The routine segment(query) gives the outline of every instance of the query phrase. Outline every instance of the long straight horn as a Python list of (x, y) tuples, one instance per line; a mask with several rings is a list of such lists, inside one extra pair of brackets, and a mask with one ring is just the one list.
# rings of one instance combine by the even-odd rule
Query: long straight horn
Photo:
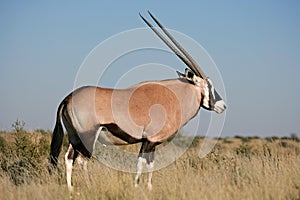
[(205, 74), (198, 64), (191, 56), (176, 40), (167, 30), (152, 14), (149, 10), (148, 12), (151, 17), (156, 23), (163, 31), (168, 37), (182, 53), (183, 53), (193, 66), (191, 69), (199, 76), (205, 79), (206, 79), (206, 75)]
[[(139, 13), (140, 16), (143, 20), (156, 34), (174, 53), (188, 66), (190, 67), (194, 67), (193, 66), (190, 61), (183, 56), (168, 40), (164, 38), (162, 34), (148, 21)], [(192, 68), (191, 69), (194, 71)]]

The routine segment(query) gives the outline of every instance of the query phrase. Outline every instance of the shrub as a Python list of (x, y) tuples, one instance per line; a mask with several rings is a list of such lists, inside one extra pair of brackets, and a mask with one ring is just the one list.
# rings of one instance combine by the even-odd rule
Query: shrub
[(300, 142), (300, 139), (298, 137), (296, 133), (292, 133), (290, 137), (293, 141)]
[(3, 144), (3, 148), (0, 154), (0, 169), (2, 169), (2, 174), (7, 175), (15, 185), (19, 185), (27, 183), (36, 182), (41, 182), (40, 178), (41, 174), (45, 174), (47, 170), (44, 163), (48, 161), (46, 160), (49, 152), (49, 141), (46, 136), (41, 135), (40, 137), (37, 137), (37, 134), (32, 134), (20, 131), (19, 128), (13, 136), (13, 142), (8, 145), (5, 141)]
[(265, 140), (269, 142), (273, 142), (280, 139), (278, 138), (280, 137), (274, 136), (270, 136), (272, 137), (266, 137)]
[(224, 144), (231, 144), (233, 142), (230, 140), (227, 139), (229, 138), (225, 138), (222, 140)]
[(245, 144), (241, 144), (239, 147), (235, 148), (235, 153), (238, 155), (245, 156), (249, 158), (250, 156), (254, 154), (254, 152), (252, 150), (252, 146)]
[(300, 142), (300, 140), (297, 135), (296, 133), (293, 133), (289, 136), (291, 137), (285, 136), (281, 137), (282, 140), (290, 140), (298, 142)]
[(33, 132), (38, 133), (40, 133), (45, 135), (50, 133), (50, 131), (48, 130), (41, 129), (37, 129)]
[(251, 139), (260, 139), (260, 137), (258, 136), (251, 136), (247, 138)]
[(280, 143), (280, 147), (281, 146), (285, 148), (289, 146), (287, 142), (283, 141), (280, 141), (279, 145)]
[(243, 142), (246, 143), (244, 142), (249, 142), (250, 138), (249, 140), (249, 137), (237, 136), (239, 135), (235, 136), (234, 138), (239, 139)]
[(24, 121), (20, 121), (17, 119), (12, 125), (13, 130), (17, 133), (22, 132), (24, 132), (25, 122)]

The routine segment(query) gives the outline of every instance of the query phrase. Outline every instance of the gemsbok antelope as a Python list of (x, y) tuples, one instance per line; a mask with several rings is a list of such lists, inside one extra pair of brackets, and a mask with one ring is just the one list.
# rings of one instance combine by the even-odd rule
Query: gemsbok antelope
[[(159, 31), (140, 14), (141, 18), (170, 49), (191, 69), (185, 69), (185, 74), (178, 73), (180, 78), (167, 80), (143, 82), (125, 89), (114, 89), (91, 86), (82, 87), (69, 94), (60, 104), (57, 111), (56, 122), (52, 137), (51, 145), (50, 160), (53, 165), (56, 166), (61, 148), (64, 134), (62, 124), (63, 123), (68, 135), (69, 143), (69, 147), (65, 156), (67, 187), (72, 190), (71, 176), (73, 164), (78, 156), (83, 163), (86, 169), (87, 158), (91, 157), (97, 140), (104, 144), (117, 145), (122, 145), (138, 143), (142, 143), (138, 156), (137, 167), (137, 173), (135, 179), (135, 186), (138, 186), (143, 164), (146, 164), (149, 172), (148, 184), (148, 188), (152, 189), (152, 174), (154, 163), (155, 147), (165, 141), (176, 133), (179, 129), (193, 118), (198, 112), (201, 107), (221, 114), (226, 108), (225, 103), (215, 89), (211, 81), (204, 73), (196, 62), (186, 51), (160, 23), (148, 10), (148, 12), (151, 17), (161, 29), (162, 32)], [(169, 39), (164, 38), (162, 31)]]

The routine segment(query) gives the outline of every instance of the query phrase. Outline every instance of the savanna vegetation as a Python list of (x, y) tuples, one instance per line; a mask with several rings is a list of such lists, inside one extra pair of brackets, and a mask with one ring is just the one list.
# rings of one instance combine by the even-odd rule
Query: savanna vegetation
[[(212, 151), (203, 158), (199, 158), (198, 153), (204, 138), (195, 138), (189, 149), (178, 159), (170, 165), (153, 173), (153, 191), (148, 191), (147, 186), (147, 174), (143, 174), (139, 188), (134, 188), (134, 178), (135, 174), (118, 171), (110, 168), (93, 159), (89, 163), (90, 180), (87, 182), (80, 167), (76, 164), (73, 175), (74, 193), (68, 192), (64, 175), (63, 155), (67, 147), (67, 140), (65, 140), (60, 158), (60, 171), (52, 170), (52, 175), (49, 174), (50, 166), (48, 162), (48, 158), (51, 135), (51, 131), (38, 130), (31, 132), (26, 132), (22, 127), (22, 123), (18, 122), (13, 132), (0, 132), (0, 199), (300, 199), (300, 142), (295, 134), (285, 138), (271, 137), (262, 139), (257, 137), (239, 137), (218, 139), (217, 143)], [(126, 150), (138, 152), (139, 145), (123, 147)], [(189, 138), (179, 137), (175, 143), (179, 145)]]

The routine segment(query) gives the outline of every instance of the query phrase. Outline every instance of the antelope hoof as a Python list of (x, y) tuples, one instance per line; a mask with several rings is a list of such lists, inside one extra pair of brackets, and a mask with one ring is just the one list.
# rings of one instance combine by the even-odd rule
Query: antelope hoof
[(73, 186), (68, 186), (69, 193), (70, 191), (72, 193), (74, 191)]

